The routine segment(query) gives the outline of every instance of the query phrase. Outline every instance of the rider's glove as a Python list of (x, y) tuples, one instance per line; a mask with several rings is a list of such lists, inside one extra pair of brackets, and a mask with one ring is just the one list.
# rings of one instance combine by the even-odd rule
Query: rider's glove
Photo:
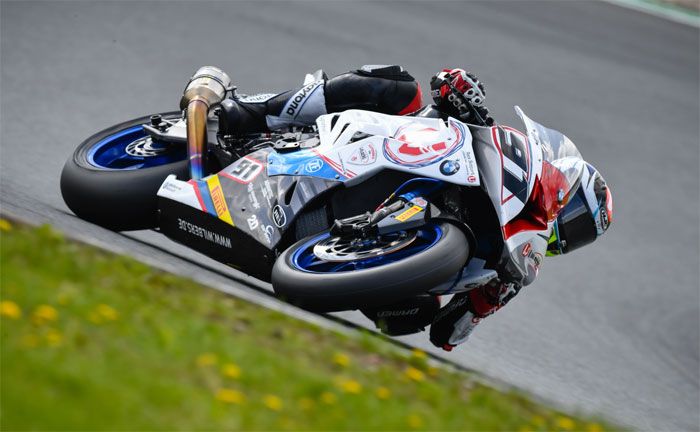
[(467, 340), (470, 334), (483, 318), (493, 313), (508, 302), (519, 290), (512, 284), (505, 284), (496, 280), (488, 284), (475, 288), (467, 292), (455, 295), (449, 303), (440, 310), (433, 320), (430, 330), (430, 340), (436, 346), (448, 351)]
[[(431, 95), (438, 109), (447, 115), (462, 119), (468, 123), (491, 126), (495, 121), (488, 115), (488, 111), (484, 105), (485, 99), (485, 87), (475, 75), (462, 69), (456, 68), (454, 69), (444, 69), (431, 78)], [(467, 105), (471, 105), (471, 111)]]

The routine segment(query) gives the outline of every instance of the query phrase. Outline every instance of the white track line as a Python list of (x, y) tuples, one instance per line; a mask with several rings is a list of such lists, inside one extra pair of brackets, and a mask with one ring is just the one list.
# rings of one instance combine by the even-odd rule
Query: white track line
[(673, 8), (655, 4), (641, 0), (599, 0), (622, 7), (643, 12), (679, 23), (691, 26), (696, 28), (700, 28), (700, 16), (696, 16), (690, 13), (684, 12)]

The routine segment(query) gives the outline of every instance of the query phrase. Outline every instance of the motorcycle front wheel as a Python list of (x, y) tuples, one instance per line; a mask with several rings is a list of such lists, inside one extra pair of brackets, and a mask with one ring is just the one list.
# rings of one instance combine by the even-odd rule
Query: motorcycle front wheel
[(469, 258), (469, 244), (463, 231), (448, 222), (432, 222), (418, 228), (369, 239), (344, 239), (325, 233), (303, 239), (290, 247), (279, 256), (273, 268), (272, 277), (273, 288), (277, 295), (289, 302), (310, 310), (326, 312), (357, 309), (388, 304), (422, 293), (455, 277)]
[[(188, 176), (187, 151), (185, 144), (154, 142), (142, 126), (150, 122), (150, 116), (135, 119), (119, 124), (95, 134), (80, 144), (66, 163), (62, 172), (60, 185), (63, 198), (70, 209), (80, 218), (116, 231), (148, 229), (157, 227), (157, 191), (168, 174), (175, 174), (182, 179)], [(180, 117), (180, 112), (161, 113), (162, 119), (173, 120)]]

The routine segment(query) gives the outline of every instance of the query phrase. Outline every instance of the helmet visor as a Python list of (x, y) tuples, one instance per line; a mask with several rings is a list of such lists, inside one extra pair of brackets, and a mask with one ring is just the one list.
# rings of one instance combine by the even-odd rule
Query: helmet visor
[(582, 188), (579, 188), (557, 218), (558, 238), (561, 250), (561, 253), (567, 253), (579, 248), (594, 241), (598, 236), (596, 225), (593, 219), (591, 211), (583, 194)]

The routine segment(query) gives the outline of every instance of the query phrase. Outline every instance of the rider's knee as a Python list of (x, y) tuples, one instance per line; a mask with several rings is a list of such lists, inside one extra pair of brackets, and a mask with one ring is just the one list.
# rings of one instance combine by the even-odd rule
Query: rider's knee
[(349, 109), (366, 109), (388, 114), (407, 114), (418, 110), (422, 105), (422, 93), (419, 84), (409, 73), (399, 66), (363, 66), (362, 68), (335, 77), (327, 81), (325, 87), (325, 96), (328, 112), (337, 112)]

